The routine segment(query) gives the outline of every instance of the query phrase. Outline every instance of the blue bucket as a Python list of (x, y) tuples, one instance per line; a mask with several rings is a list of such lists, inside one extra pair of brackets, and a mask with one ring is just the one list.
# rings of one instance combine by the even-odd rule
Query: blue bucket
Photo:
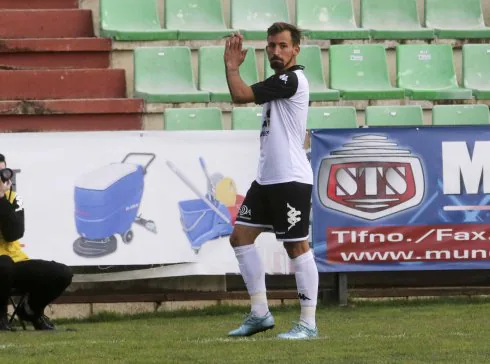
[[(200, 248), (206, 242), (221, 237), (230, 235), (233, 229), (232, 225), (224, 220), (201, 199), (181, 201), (178, 203), (181, 217), (181, 223), (184, 231), (193, 248)], [(215, 201), (214, 205), (221, 212), (231, 220), (230, 214), (227, 208), (221, 203)]]

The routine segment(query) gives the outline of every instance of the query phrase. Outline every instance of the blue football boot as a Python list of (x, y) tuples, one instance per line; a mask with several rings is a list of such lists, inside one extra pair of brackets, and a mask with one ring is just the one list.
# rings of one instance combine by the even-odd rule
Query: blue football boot
[(262, 316), (255, 316), (252, 312), (248, 315), (240, 327), (236, 329), (229, 332), (227, 336), (236, 337), (244, 337), (253, 335), (257, 333), (262, 332), (274, 328), (275, 323), (272, 315), (269, 311), (266, 315)]

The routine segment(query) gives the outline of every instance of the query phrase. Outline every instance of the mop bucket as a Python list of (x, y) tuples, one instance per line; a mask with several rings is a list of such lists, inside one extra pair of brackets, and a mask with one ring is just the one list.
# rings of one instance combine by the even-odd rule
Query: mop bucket
[(204, 160), (200, 157), (200, 162), (208, 181), (208, 191), (207, 195), (202, 194), (190, 180), (171, 162), (167, 161), (168, 166), (200, 199), (178, 201), (178, 205), (180, 213), (180, 222), (193, 250), (197, 253), (203, 244), (207, 241), (230, 235), (233, 229), (232, 221), (230, 212), (226, 206), (214, 197), (214, 190), (212, 178), (208, 175)]
[[(188, 239), (191, 243), (192, 248), (199, 248), (207, 241), (216, 239), (220, 237), (230, 235), (233, 229), (232, 225), (217, 214), (215, 210), (211, 209), (207, 203), (201, 199), (180, 201), (178, 204), (180, 213), (182, 227)], [(229, 219), (231, 218), (228, 209), (224, 205), (218, 202), (213, 205), (224, 215)]]

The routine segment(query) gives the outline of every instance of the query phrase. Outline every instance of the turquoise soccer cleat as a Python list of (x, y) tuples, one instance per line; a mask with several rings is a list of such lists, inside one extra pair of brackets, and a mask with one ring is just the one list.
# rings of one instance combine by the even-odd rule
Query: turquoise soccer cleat
[(283, 333), (278, 335), (278, 338), (282, 339), (297, 340), (316, 338), (318, 334), (317, 328), (312, 328), (307, 324), (303, 322), (296, 322), (292, 328), (289, 332)]
[(274, 328), (275, 323), (272, 315), (269, 311), (267, 314), (261, 317), (256, 316), (252, 313), (249, 314), (240, 327), (236, 329), (229, 332), (227, 336), (235, 337), (239, 337), (250, 336), (255, 334), (261, 332)]

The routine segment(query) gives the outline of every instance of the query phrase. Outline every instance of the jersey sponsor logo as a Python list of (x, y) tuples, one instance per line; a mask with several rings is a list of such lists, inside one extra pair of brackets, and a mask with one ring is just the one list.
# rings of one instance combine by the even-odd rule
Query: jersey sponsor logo
[(288, 211), (287, 214), (288, 217), (287, 222), (290, 224), (288, 228), (288, 232), (292, 228), (299, 222), (301, 221), (301, 211), (297, 210), (292, 206), (288, 203), (287, 204)]
[(260, 136), (262, 137), (264, 136), (268, 136), (270, 132), (270, 118), (271, 112), (270, 108), (266, 111), (265, 116), (262, 124), (262, 128)]
[(345, 144), (341, 150), (331, 152), (331, 156), (324, 158), (321, 163), (318, 178), (317, 190), (320, 201), (326, 207), (347, 214), (369, 220), (375, 220), (401, 212), (420, 204), (423, 198), (425, 189), (424, 174), (421, 161), (418, 157), (410, 155), (412, 151), (400, 149), (396, 143), (388, 141), (387, 137), (375, 135), (361, 135), (353, 138), (353, 142)]

